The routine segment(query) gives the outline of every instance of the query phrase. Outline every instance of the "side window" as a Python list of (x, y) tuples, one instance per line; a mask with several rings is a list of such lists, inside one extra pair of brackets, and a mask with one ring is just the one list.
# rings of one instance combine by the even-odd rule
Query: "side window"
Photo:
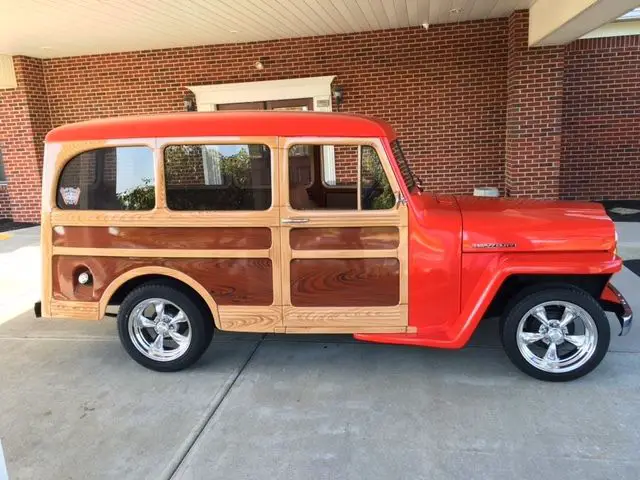
[(155, 205), (155, 185), (153, 151), (149, 148), (128, 146), (103, 148), (87, 151), (72, 158), (64, 167), (59, 180), (57, 192), (57, 206), (64, 210), (152, 210)]
[[(292, 145), (289, 150), (289, 203), (293, 209), (300, 210), (326, 209), (331, 210), (375, 210), (392, 208), (397, 203), (377, 153), (373, 147), (366, 145)], [(300, 166), (294, 162), (297, 152), (306, 149), (311, 153), (309, 157), (309, 167), (314, 173), (311, 178), (311, 184), (304, 183), (297, 172)], [(328, 170), (332, 175), (330, 180), (326, 179)]]
[(178, 211), (231, 210), (252, 211), (269, 209), (272, 203), (271, 168), (271, 153), (268, 145), (256, 144), (216, 145), (188, 145), (172, 145), (165, 148), (164, 155), (167, 204), (169, 209)]
[(372, 210), (391, 209), (396, 203), (396, 199), (385, 173), (376, 150), (368, 145), (361, 147), (361, 168), (360, 177), (361, 199), (361, 206), (363, 210)]

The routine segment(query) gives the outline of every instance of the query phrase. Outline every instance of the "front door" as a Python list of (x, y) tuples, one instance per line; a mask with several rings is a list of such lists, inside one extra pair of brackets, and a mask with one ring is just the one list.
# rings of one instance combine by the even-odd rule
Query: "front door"
[(407, 327), (407, 206), (398, 201), (399, 188), (379, 139), (319, 138), (280, 138), (280, 219), (281, 227), (283, 324), (288, 333), (370, 333), (405, 332)]

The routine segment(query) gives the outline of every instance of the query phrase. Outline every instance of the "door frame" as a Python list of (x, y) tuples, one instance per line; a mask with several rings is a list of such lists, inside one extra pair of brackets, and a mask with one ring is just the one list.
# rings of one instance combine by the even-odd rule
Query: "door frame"
[[(385, 210), (293, 210), (289, 202), (289, 176), (288, 153), (290, 146), (296, 144), (329, 145), (357, 145), (374, 147), (397, 200), (400, 198), (400, 185), (394, 174), (382, 140), (372, 137), (280, 137), (278, 143), (280, 148), (279, 189), (280, 226), (282, 259), (280, 263), (282, 284), (281, 291), (283, 314), (283, 325), (287, 333), (374, 333), (407, 332), (408, 322), (408, 207), (398, 200), (393, 209)], [(395, 258), (399, 259), (399, 303), (391, 306), (295, 307), (291, 301), (291, 260), (298, 258), (336, 258), (340, 259)], [(302, 228), (333, 227), (371, 227), (390, 226), (398, 228), (398, 245), (397, 249), (329, 250), (292, 250), (290, 242), (290, 232), (297, 226), (282, 222), (287, 220), (308, 220)]]

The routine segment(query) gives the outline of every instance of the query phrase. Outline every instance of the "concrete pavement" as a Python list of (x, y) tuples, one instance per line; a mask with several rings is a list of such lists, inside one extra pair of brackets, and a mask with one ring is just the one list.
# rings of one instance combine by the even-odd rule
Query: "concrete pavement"
[[(282, 479), (315, 478), (347, 479), (432, 478), (554, 478), (560, 470), (566, 479), (638, 478), (640, 435), (636, 427), (640, 420), (640, 330), (636, 327), (627, 338), (613, 337), (610, 353), (600, 367), (586, 378), (567, 384), (547, 384), (528, 378), (513, 367), (497, 344), (495, 322), (484, 323), (467, 350), (449, 351), (359, 343), (346, 336), (217, 335), (207, 354), (195, 368), (172, 375), (147, 371), (129, 359), (118, 343), (113, 320), (93, 322), (35, 320), (29, 312), (0, 326), (0, 434), (11, 479), (73, 478)], [(633, 294), (640, 286), (640, 277), (625, 272), (615, 282), (640, 312), (640, 298)]]
[(33, 303), (39, 299), (41, 282), (40, 253), (40, 226), (23, 229), (2, 233), (0, 237), (0, 324), (33, 307)]

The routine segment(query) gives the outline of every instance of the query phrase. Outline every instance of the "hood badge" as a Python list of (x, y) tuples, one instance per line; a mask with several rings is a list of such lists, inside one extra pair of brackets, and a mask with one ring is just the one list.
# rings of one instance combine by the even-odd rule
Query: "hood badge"
[(514, 243), (475, 243), (471, 245), (474, 248), (482, 249), (501, 248), (515, 248), (518, 246)]

